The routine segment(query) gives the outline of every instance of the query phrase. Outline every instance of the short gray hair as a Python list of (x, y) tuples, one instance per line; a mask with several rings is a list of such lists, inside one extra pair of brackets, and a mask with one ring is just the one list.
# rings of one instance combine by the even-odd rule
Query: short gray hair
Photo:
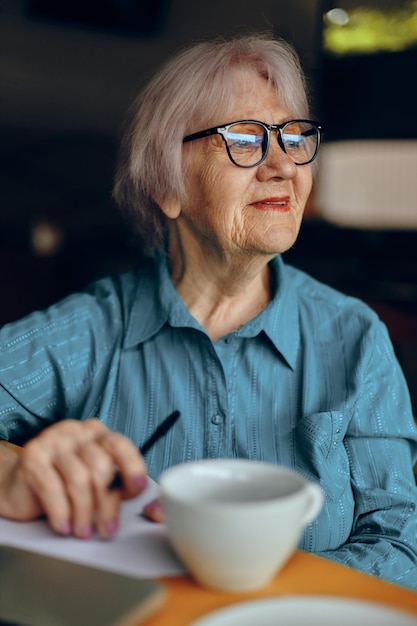
[(236, 69), (265, 77), (276, 90), (284, 107), (298, 118), (309, 118), (309, 109), (306, 84), (299, 58), (294, 49), (285, 41), (266, 35), (247, 35), (228, 39), (217, 39), (192, 45), (171, 58), (154, 76), (131, 107), (125, 126), (116, 173), (113, 196), (120, 209), (129, 217), (138, 236), (141, 252), (151, 257), (163, 246), (166, 228), (166, 219), (155, 198), (180, 199), (184, 193), (184, 163), (182, 151), (182, 140), (184, 136), (208, 126), (224, 123), (235, 102), (232, 75)]

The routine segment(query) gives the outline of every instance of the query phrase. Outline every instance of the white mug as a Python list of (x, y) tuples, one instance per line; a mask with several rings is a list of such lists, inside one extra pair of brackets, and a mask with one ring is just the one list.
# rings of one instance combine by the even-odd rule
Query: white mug
[(192, 575), (204, 586), (231, 591), (247, 591), (257, 589), (268, 583), (281, 568), (296, 548), (305, 526), (314, 520), (323, 506), (323, 496), (321, 488), (293, 470), (271, 463), (241, 459), (211, 459), (180, 464), (165, 471), (159, 478), (167, 522), (168, 536), (174, 549)]

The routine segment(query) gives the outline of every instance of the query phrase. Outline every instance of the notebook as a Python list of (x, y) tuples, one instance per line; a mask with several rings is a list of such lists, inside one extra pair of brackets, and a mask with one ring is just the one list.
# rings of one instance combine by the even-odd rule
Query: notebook
[(10, 546), (0, 546), (0, 625), (27, 626), (136, 626), (146, 619), (163, 604), (165, 596), (164, 586), (157, 582), (119, 574)]

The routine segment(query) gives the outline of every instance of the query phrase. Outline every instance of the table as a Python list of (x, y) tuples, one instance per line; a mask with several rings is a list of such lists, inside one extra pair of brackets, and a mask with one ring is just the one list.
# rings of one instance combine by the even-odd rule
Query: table
[(239, 594), (213, 591), (201, 587), (189, 577), (164, 578), (160, 579), (166, 587), (167, 598), (163, 607), (145, 622), (143, 626), (189, 626), (193, 621), (209, 612), (234, 603), (274, 596), (297, 595), (311, 595), (338, 596), (382, 603), (389, 607), (406, 610), (416, 615), (417, 624), (417, 593), (360, 572), (306, 552), (297, 551), (281, 571), (269, 585), (255, 592)]
[[(293, 595), (312, 595), (335, 596), (378, 602), (393, 608), (402, 609), (415, 615), (417, 624), (417, 593), (379, 579), (307, 552), (298, 549), (270, 584), (256, 592), (242, 593), (217, 592), (201, 587), (191, 577), (185, 576), (160, 578), (166, 589), (166, 600), (163, 606), (140, 626), (189, 626), (193, 621), (207, 613), (235, 603), (262, 598)], [(19, 447), (0, 441), (0, 445), (5, 445), (19, 451)]]

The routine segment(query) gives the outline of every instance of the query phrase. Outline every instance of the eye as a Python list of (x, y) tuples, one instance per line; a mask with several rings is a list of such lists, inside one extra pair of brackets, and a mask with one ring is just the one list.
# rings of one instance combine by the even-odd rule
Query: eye
[(289, 134), (283, 134), (283, 141), (286, 149), (291, 150), (300, 150), (305, 148), (306, 142), (306, 137), (303, 135)]
[(257, 149), (262, 146), (263, 140), (263, 135), (247, 133), (235, 132), (229, 132), (227, 138), (228, 144), (231, 149), (244, 150), (250, 150)]

